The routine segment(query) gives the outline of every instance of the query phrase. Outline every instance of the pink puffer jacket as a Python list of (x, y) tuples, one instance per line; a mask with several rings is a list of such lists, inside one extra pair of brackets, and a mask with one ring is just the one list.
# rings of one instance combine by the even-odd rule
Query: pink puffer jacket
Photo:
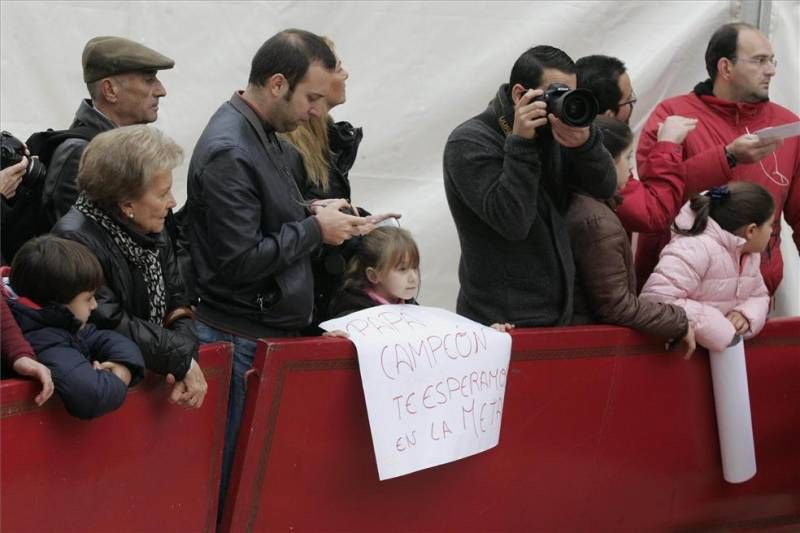
[[(739, 312), (750, 322), (750, 329), (743, 337), (748, 338), (754, 336), (763, 328), (769, 308), (769, 296), (759, 268), (761, 254), (741, 252), (746, 240), (722, 229), (713, 219), (709, 218), (705, 232), (696, 236), (684, 236), (673, 234), (671, 242), (661, 251), (659, 263), (642, 290), (641, 299), (675, 304), (683, 307), (695, 331), (697, 343), (712, 351), (722, 351), (729, 345), (737, 331), (725, 315), (734, 310)], [(676, 221), (677, 227), (689, 229), (692, 225), (696, 216), (687, 203), (683, 207)]]

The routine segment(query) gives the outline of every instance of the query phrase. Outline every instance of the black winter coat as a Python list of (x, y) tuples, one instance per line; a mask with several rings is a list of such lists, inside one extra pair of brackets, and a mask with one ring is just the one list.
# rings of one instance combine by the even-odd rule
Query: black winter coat
[(112, 411), (121, 406), (126, 396), (128, 386), (120, 379), (108, 371), (97, 371), (92, 366), (92, 361), (104, 362), (109, 361), (125, 365), (131, 373), (130, 387), (142, 380), (144, 372), (144, 362), (139, 348), (129, 339), (113, 331), (99, 330), (91, 323), (81, 329), (81, 324), (67, 308), (61, 305), (52, 305), (37, 309), (12, 299), (8, 303), (25, 337), (36, 353), (38, 361), (50, 369), (55, 387), (67, 410), (73, 416), (83, 419), (91, 419)]
[[(54, 227), (52, 231), (56, 235), (83, 243), (95, 253), (103, 269), (105, 285), (96, 292), (97, 306), (89, 320), (104, 329), (113, 329), (136, 342), (141, 350), (148, 369), (162, 375), (172, 373), (176, 380), (182, 380), (189, 368), (193, 357), (197, 358), (198, 342), (192, 318), (183, 318), (178, 320), (168, 329), (148, 321), (149, 311), (149, 299), (143, 276), (136, 267), (128, 262), (122, 252), (105, 230), (73, 207)], [(161, 266), (165, 284), (167, 314), (177, 308), (187, 306), (188, 300), (178, 266), (171, 240), (164, 231), (154, 236), (141, 234), (131, 230), (129, 234), (142, 246), (159, 248)], [(106, 213), (125, 229), (125, 222), (112, 213)]]
[[(380, 305), (373, 300), (363, 289), (355, 287), (350, 287), (345, 290), (340, 290), (334, 296), (330, 308), (330, 318), (337, 318), (366, 309)], [(418, 306), (417, 300), (413, 299), (404, 303)]]
[(599, 198), (611, 198), (616, 186), (616, 172), (610, 155), (602, 145), (602, 137), (595, 126), (591, 126), (590, 137), (582, 147), (564, 148), (546, 137), (547, 130), (540, 129), (536, 142), (512, 134), (514, 109), (505, 84), (484, 112), (460, 125), (451, 134), (444, 149), (444, 181), (446, 196), (459, 236), (461, 253), (459, 272), (460, 287), (456, 309), (459, 314), (481, 323), (506, 322), (525, 327), (568, 325), (572, 321), (574, 277), (574, 263), (566, 223), (563, 217), (571, 191), (582, 191)]
[(298, 152), (296, 157), (292, 153), (290, 169), (300, 191), (306, 200), (343, 198), (351, 201), (351, 186), (349, 180), (349, 172), (356, 159), (358, 148), (363, 137), (363, 128), (356, 128), (347, 122), (337, 122), (329, 121), (328, 130), (330, 152), (328, 158), (328, 185), (327, 189), (309, 180), (304, 166), (302, 157)]

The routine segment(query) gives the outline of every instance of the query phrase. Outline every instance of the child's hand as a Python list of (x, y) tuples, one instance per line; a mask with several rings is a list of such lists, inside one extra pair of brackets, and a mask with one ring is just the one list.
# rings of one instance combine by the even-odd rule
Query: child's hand
[(736, 311), (731, 311), (725, 316), (732, 324), (736, 330), (737, 334), (742, 335), (747, 332), (750, 328), (749, 322), (740, 312)]
[(50, 370), (45, 366), (29, 357), (24, 356), (19, 358), (14, 362), (13, 367), (14, 371), (21, 375), (33, 378), (42, 384), (42, 390), (35, 398), (35, 403), (39, 406), (43, 405), (52, 395), (54, 391), (54, 385), (52, 379)]
[(673, 115), (666, 118), (664, 122), (659, 124), (657, 132), (657, 140), (671, 142), (678, 144), (682, 143), (688, 134), (696, 128), (698, 119), (685, 117), (677, 115)]
[(119, 378), (127, 385), (129, 385), (132, 378), (130, 370), (125, 366), (121, 364), (108, 361), (101, 363), (95, 360), (92, 367), (99, 371), (109, 371)]
[(501, 332), (507, 332), (511, 331), (515, 327), (513, 324), (505, 323), (495, 323), (490, 326), (491, 328)]
[(341, 330), (334, 330), (332, 331), (326, 331), (322, 333), (323, 338), (324, 337), (330, 337), (349, 338), (349, 335), (345, 332)]

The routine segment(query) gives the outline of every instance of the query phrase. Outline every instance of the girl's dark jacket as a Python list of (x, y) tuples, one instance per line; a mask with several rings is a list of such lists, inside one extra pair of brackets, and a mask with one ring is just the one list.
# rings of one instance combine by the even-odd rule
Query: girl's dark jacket
[[(337, 318), (379, 305), (360, 287), (351, 286), (338, 291), (333, 298), (330, 309), (330, 318)], [(415, 298), (405, 302), (408, 304), (419, 305)]]
[(63, 305), (49, 305), (41, 308), (23, 299), (10, 299), (8, 303), (25, 337), (36, 353), (39, 361), (50, 369), (55, 387), (67, 410), (73, 416), (83, 419), (91, 419), (115, 410), (123, 404), (128, 388), (123, 381), (109, 371), (97, 371), (92, 366), (92, 361), (104, 362), (109, 361), (125, 365), (131, 373), (130, 387), (142, 380), (144, 371), (144, 363), (140, 350), (130, 339), (113, 331), (99, 330), (91, 323), (81, 329), (80, 321)]
[[(175, 320), (170, 329), (148, 321), (149, 311), (149, 301), (143, 275), (137, 268), (129, 263), (110, 235), (100, 226), (73, 207), (68, 213), (57, 222), (52, 231), (56, 235), (83, 243), (95, 253), (103, 269), (105, 284), (96, 292), (97, 306), (89, 320), (101, 329), (112, 329), (134, 341), (141, 349), (147, 369), (162, 375), (171, 374), (179, 381), (183, 379), (190, 366), (192, 358), (197, 356), (198, 342), (192, 319), (188, 317)], [(157, 248), (165, 284), (166, 314), (189, 303), (172, 244), (165, 231), (154, 235), (146, 235), (130, 230), (129, 235), (139, 244), (147, 248)], [(125, 229), (125, 222), (113, 213), (107, 212), (109, 216)]]

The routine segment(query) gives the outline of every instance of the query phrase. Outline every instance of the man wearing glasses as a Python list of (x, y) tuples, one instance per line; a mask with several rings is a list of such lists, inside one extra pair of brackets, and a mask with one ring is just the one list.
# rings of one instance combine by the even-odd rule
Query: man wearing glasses
[[(657, 263), (660, 251), (670, 238), (669, 228), (682, 205), (692, 194), (736, 180), (755, 182), (767, 188), (774, 197), (777, 209), (769, 246), (766, 253), (761, 254), (761, 271), (771, 295), (776, 290), (783, 276), (783, 262), (780, 250), (780, 216), (783, 209), (787, 221), (792, 228), (795, 242), (800, 250), (800, 184), (793, 182), (800, 179), (800, 136), (785, 140), (760, 138), (752, 133), (764, 128), (799, 121), (798, 117), (786, 108), (769, 101), (769, 86), (777, 65), (770, 42), (757, 28), (745, 23), (731, 23), (720, 27), (711, 37), (705, 55), (706, 67), (710, 78), (696, 85), (692, 92), (667, 99), (658, 105), (648, 119), (640, 138), (637, 153), (637, 166), (641, 179), (648, 182), (650, 195), (661, 195), (662, 202), (654, 202), (656, 209), (650, 209), (646, 226), (626, 215), (624, 202), (618, 215), (628, 231), (651, 231), (639, 235), (636, 258), (637, 283), (640, 289)], [(680, 144), (658, 142), (658, 129), (671, 114), (698, 120), (696, 126)], [(676, 182), (685, 186), (682, 202), (672, 201)], [(629, 190), (622, 190), (623, 198), (627, 198)]]
[(603, 55), (591, 55), (579, 59), (576, 63), (577, 75), (577, 87), (591, 90), (598, 102), (598, 114), (609, 116), (627, 124), (629, 124), (636, 98), (629, 75), (623, 62), (617, 58)]

